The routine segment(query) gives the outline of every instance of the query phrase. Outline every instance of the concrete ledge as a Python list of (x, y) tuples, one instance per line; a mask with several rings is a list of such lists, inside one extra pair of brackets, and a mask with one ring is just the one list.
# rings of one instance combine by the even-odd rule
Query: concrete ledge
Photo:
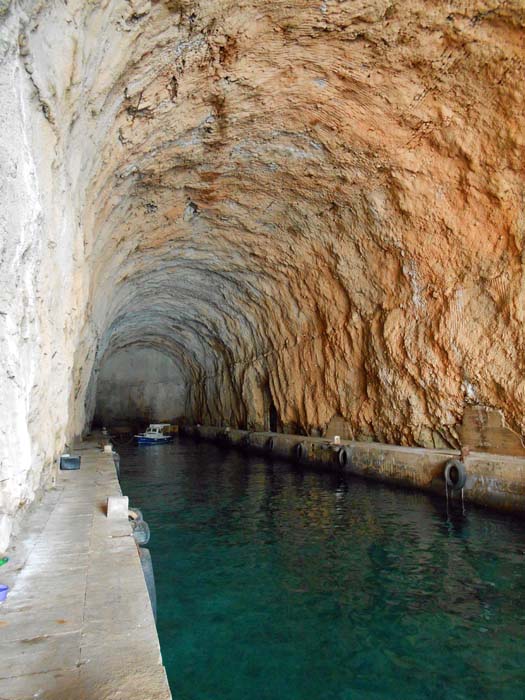
[[(196, 426), (184, 429), (183, 434), (199, 439), (209, 440), (234, 447), (266, 453), (281, 458), (330, 470), (345, 472), (380, 481), (435, 493), (445, 498), (444, 468), (448, 459), (460, 459), (460, 452), (453, 450), (437, 450), (341, 440), (340, 444), (336, 445), (328, 439), (266, 432), (255, 432), (212, 426)], [(511, 456), (472, 452), (465, 460), (467, 479), (463, 492), (465, 501), (525, 516), (525, 460)], [(339, 463), (338, 455), (340, 449), (347, 449), (348, 463), (342, 467)], [(304, 444), (304, 455), (298, 458), (296, 451), (299, 444)], [(459, 497), (459, 493), (454, 494), (449, 490), (450, 498)]]
[(80, 471), (59, 472), (57, 489), (47, 494), (42, 505), (34, 513), (8, 551), (11, 561), (0, 570), (0, 578), (12, 587), (7, 601), (0, 605), (0, 699), (23, 700), (36, 697), (47, 700), (111, 700), (136, 697), (151, 700), (171, 700), (171, 695), (162, 662), (156, 629), (136, 545), (127, 519), (111, 520), (106, 517), (107, 496), (122, 496), (112, 456), (104, 453), (94, 443), (82, 445), (82, 463)]

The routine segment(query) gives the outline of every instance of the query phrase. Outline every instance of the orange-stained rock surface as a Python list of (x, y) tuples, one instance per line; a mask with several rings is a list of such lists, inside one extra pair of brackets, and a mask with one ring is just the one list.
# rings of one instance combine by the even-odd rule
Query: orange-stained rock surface
[[(275, 404), (280, 426), (286, 430), (324, 433), (332, 420), (345, 426), (347, 437), (423, 446), (458, 445), (457, 429), (466, 405), (481, 404), (502, 410), (508, 425), (519, 433), (525, 432), (525, 261), (524, 126), (525, 6), (521, 0), (347, 0), (198, 0), (190, 1), (103, 0), (38, 3), (27, 1), (10, 6), (2, 17), (3, 85), (10, 85), (8, 117), (20, 116), (22, 126), (5, 128), (3, 141), (24, 143), (27, 177), (13, 186), (16, 197), (35, 197), (28, 231), (20, 206), (13, 211), (11, 268), (2, 278), (11, 295), (29, 269), (34, 275), (25, 306), (18, 302), (6, 310), (15, 329), (31, 308), (31, 381), (21, 381), (4, 400), (25, 406), (10, 433), (27, 444), (26, 474), (54, 455), (66, 436), (80, 432), (94, 414), (98, 370), (119, 349), (150, 346), (171, 355), (186, 383), (188, 414), (200, 422), (267, 428), (270, 404)], [(26, 376), (19, 334), (6, 351), (15, 376)], [(42, 417), (48, 415), (47, 387), (51, 387), (53, 436), (42, 437)], [(38, 247), (23, 258), (27, 240), (39, 240)]]

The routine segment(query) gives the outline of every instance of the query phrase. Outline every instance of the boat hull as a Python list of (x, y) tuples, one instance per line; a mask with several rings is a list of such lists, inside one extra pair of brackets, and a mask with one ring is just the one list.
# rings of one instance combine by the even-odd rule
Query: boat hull
[(171, 436), (156, 437), (154, 438), (140, 436), (136, 436), (135, 439), (138, 444), (143, 444), (148, 445), (169, 443), (173, 441), (173, 437)]

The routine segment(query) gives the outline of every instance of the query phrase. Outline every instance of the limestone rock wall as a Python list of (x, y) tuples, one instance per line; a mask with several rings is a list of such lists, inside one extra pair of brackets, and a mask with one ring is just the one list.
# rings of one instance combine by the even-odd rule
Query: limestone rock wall
[[(73, 358), (78, 342), (87, 295), (82, 286), (89, 278), (89, 270), (85, 269), (80, 229), (56, 122), (50, 116), (43, 92), (33, 78), (32, 61), (24, 31), (28, 17), (24, 7), (3, 2), (0, 8), (0, 194), (2, 203), (0, 216), (0, 552), (5, 549), (16, 517), (35, 497), (41, 488), (52, 483), (55, 458), (71, 435), (68, 431), (69, 411), (75, 398), (72, 388)], [(53, 90), (50, 75), (45, 90)]]
[(0, 4), (2, 157), (0, 187), (3, 196), (0, 331), (2, 347), (0, 479), (4, 533), (21, 504), (33, 498), (65, 440), (82, 431), (94, 414), (101, 359), (133, 344), (149, 345), (173, 357), (189, 390), (187, 408), (199, 421), (265, 428), (272, 403), (284, 430), (325, 431), (335, 417), (353, 437), (431, 446), (457, 443), (456, 427), (466, 404), (477, 403), (503, 410), (508, 425), (520, 433), (525, 430), (524, 335), (524, 8), (521, 0), (351, 0), (263, 0), (68, 0), (17, 0)]

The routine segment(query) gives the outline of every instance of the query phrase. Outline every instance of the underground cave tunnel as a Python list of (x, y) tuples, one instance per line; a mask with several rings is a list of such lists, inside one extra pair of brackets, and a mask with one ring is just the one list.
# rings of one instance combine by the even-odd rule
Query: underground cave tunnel
[(3, 529), (50, 477), (52, 461), (66, 442), (88, 430), (95, 412), (97, 378), (104, 360), (132, 345), (162, 353), (177, 365), (173, 378), (186, 384), (185, 413), (209, 424), (268, 428), (268, 388), (283, 431), (325, 434), (332, 419), (343, 419), (347, 437), (404, 445), (456, 448), (465, 405), (484, 405), (503, 411), (507, 425), (521, 434), (524, 402), (521, 244), (523, 132), (515, 117), (522, 112), (522, 6), (514, 1), (487, 11), (465, 4), (369, 2), (350, 7), (348, 3), (232, 4), (117, 0), (80, 6), (4, 4), (3, 16), (4, 201), (10, 228), (3, 241), (3, 363), (7, 370), (1, 397), (6, 439), (2, 447), (2, 477), (11, 483), (3, 504)]
[[(81, 697), (75, 683), (84, 678), (87, 698), (112, 697), (110, 694), (154, 686), (148, 664), (126, 681), (116, 666), (97, 678), (95, 659), (114, 663), (112, 654), (101, 654), (97, 610), (112, 607), (86, 603), (86, 625), (77, 618), (84, 601), (99, 601), (104, 592), (88, 585), (100, 574), (119, 576), (111, 546), (117, 547), (118, 530), (103, 518), (103, 499), (121, 496), (109, 453), (98, 447), (107, 438), (94, 429), (159, 422), (186, 425), (194, 438), (219, 437), (235, 447), (249, 445), (259, 452), (246, 459), (180, 438), (164, 454), (172, 454), (171, 469), (151, 452), (142, 462), (130, 446), (122, 483), (138, 499), (166, 476), (181, 492), (151, 511), (154, 522), (167, 503), (178, 513), (182, 546), (200, 527), (185, 512), (196, 514), (200, 496), (209, 528), (192, 542), (198, 548), (214, 538), (214, 517), (237, 549), (247, 544), (235, 529), (235, 518), (222, 517), (236, 498), (246, 531), (268, 536), (271, 556), (296, 563), (282, 592), (278, 613), (303, 595), (315, 598), (335, 557), (356, 589), (367, 585), (339, 550), (325, 560), (320, 542), (330, 548), (328, 531), (351, 533), (376, 597), (392, 592), (402, 569), (388, 569), (388, 560), (411, 559), (387, 542), (389, 529), (433, 532), (416, 547), (420, 560), (408, 578), (417, 590), (417, 565), (442, 574), (448, 566), (466, 572), (464, 627), (507, 604), (485, 586), (522, 580), (515, 551), (522, 531), (513, 519), (468, 511), (461, 523), (439, 519), (449, 494), (445, 463), (449, 458), (466, 465), (464, 488), (451, 497), (450, 505), (475, 503), (523, 514), (524, 510), (525, 354), (524, 353), (524, 7), (521, 0), (0, 0), (0, 582), (12, 587), (0, 611), (0, 690), (12, 700), (43, 692), (50, 682), (65, 686), (64, 697)], [(20, 603), (55, 551), (62, 581), (77, 576), (84, 595), (53, 617), (29, 594), (38, 644), (29, 660)], [(369, 662), (380, 676), (384, 664), (403, 670), (418, 667), (419, 690), (446, 697), (446, 685), (425, 686), (428, 681), (410, 651), (410, 639), (426, 640), (406, 628), (388, 659), (370, 651), (354, 658), (353, 677)], [(347, 474), (394, 480), (428, 493), (398, 496), (353, 484), (366, 531), (353, 533)], [(59, 518), (96, 544), (73, 573), (62, 559)], [(491, 652), (519, 658), (521, 636), (505, 616), (503, 626), (512, 640), (509, 650), (486, 620), (481, 625), (495, 645), (473, 646), (490, 666)], [(493, 552), (503, 579), (481, 563), (483, 517), (506, 551)], [(213, 548), (202, 547), (208, 560), (193, 560), (195, 549), (178, 550), (186, 581), (215, 561)], [(323, 571), (307, 567), (303, 556), (281, 532), (304, 533)], [(59, 469), (62, 455), (78, 452), (83, 462), (77, 475)], [(308, 463), (340, 469), (341, 483), (307, 471)], [(499, 678), (455, 689), (491, 695)], [(206, 589), (218, 620), (228, 604), (213, 587)], [(138, 569), (135, 550), (121, 543), (131, 580)], [(45, 647), (48, 659), (63, 659), (67, 668), (44, 668), (36, 651)], [(181, 693), (199, 687), (188, 660)], [(63, 649), (92, 649), (91, 666)], [(148, 648), (155, 650), (157, 635), (147, 608)], [(345, 610), (346, 593), (338, 588), (331, 610)], [(468, 644), (447, 615), (443, 629)], [(56, 635), (56, 619), (81, 626)], [(357, 645), (367, 646), (337, 622), (337, 631)], [(390, 521), (382, 503), (399, 504), (401, 509)], [(298, 570), (309, 571), (311, 587), (294, 580)], [(505, 691), (512, 696), (515, 678), (511, 661)], [(220, 478), (216, 485), (207, 473), (211, 459)], [(101, 690), (105, 678), (114, 678), (119, 689)], [(248, 505), (261, 502), (262, 525)], [(190, 636), (177, 648), (177, 659), (191, 646)], [(471, 559), (461, 548), (462, 537), (473, 545)], [(258, 535), (246, 547), (258, 559)], [(278, 672), (272, 696), (284, 695)], [(161, 594), (180, 584), (162, 579)], [(39, 545), (28, 554), (24, 533)], [(286, 655), (286, 632), (275, 634)], [(113, 649), (126, 648), (124, 636), (115, 638)], [(353, 692), (388, 692), (368, 685)], [(203, 470), (202, 483), (195, 477), (195, 465)]]
[(94, 418), (93, 425), (99, 427), (123, 424), (133, 425), (148, 422), (175, 422), (182, 417), (188, 419), (187, 400), (188, 388), (186, 379), (181, 368), (171, 355), (150, 346), (145, 347), (135, 344), (115, 352), (102, 361), (98, 375)]

